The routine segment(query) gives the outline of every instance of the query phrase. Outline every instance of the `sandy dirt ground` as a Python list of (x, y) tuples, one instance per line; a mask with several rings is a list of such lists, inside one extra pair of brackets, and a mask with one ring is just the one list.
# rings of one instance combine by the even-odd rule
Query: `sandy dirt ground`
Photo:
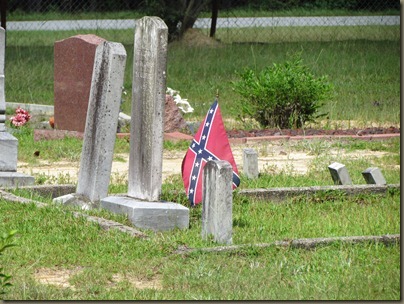
[[(335, 161), (349, 156), (351, 159), (367, 157), (381, 157), (387, 153), (362, 150), (348, 153), (345, 150), (329, 148), (331, 142), (325, 141), (307, 141), (298, 143), (296, 142), (272, 141), (250, 144), (231, 144), (234, 157), (239, 170), (242, 172), (243, 168), (243, 149), (247, 148), (251, 148), (256, 150), (258, 154), (258, 162), (259, 172), (269, 171), (274, 172), (284, 170), (292, 171), (295, 174), (305, 174), (309, 169), (311, 162), (320, 155), (325, 154)], [(62, 178), (67, 179), (71, 182), (76, 182), (80, 166), (79, 162), (64, 162), (59, 162), (49, 163), (43, 162), (35, 166), (31, 166), (22, 162), (18, 162), (18, 172), (29, 174), (35, 177), (41, 175), (50, 177), (54, 180)], [(181, 166), (185, 151), (164, 151), (163, 158), (163, 180), (173, 174), (181, 174)], [(111, 178), (127, 178), (129, 163), (129, 153), (114, 155)], [(299, 148), (295, 147), (299, 144)]]

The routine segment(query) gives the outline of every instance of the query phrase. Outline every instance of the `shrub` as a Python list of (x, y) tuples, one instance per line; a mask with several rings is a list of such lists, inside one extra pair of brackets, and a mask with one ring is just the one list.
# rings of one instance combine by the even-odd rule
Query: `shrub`
[(316, 114), (326, 98), (331, 97), (332, 85), (327, 82), (327, 77), (323, 76), (316, 79), (307, 66), (304, 65), (300, 55), (294, 55), (291, 60), (287, 60), (282, 64), (275, 64), (271, 67), (266, 68), (257, 74), (252, 69), (247, 69), (242, 73), (239, 74), (241, 80), (237, 82), (233, 83), (235, 91), (239, 93), (243, 99), (239, 101), (241, 114), (238, 118), (251, 117), (258, 121), (262, 127), (299, 128), (303, 126), (305, 122), (313, 121), (317, 118), (327, 114)]

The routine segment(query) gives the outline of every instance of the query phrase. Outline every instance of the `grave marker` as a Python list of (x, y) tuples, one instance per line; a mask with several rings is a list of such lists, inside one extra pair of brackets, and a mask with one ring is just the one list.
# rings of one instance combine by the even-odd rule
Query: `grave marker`
[(206, 240), (209, 235), (213, 235), (214, 240), (219, 243), (232, 244), (232, 187), (233, 169), (229, 162), (221, 160), (222, 161), (211, 161), (207, 162), (204, 168), (203, 177), (202, 225), (202, 238)]
[(164, 130), (164, 110), (166, 91), (167, 36), (168, 30), (164, 22), (159, 18), (146, 17), (137, 21), (134, 40), (133, 88), (132, 101), (132, 113), (131, 134), (128, 182), (128, 195), (135, 198), (153, 201), (158, 201), (161, 193), (162, 175), (162, 161)]
[(258, 178), (259, 173), (258, 168), (258, 155), (257, 153), (254, 149), (248, 148), (244, 149), (243, 150), (243, 170), (247, 177), (253, 179)]
[(335, 162), (328, 166), (329, 170), (335, 185), (352, 185), (352, 182), (349, 174), (347, 168), (343, 164), (336, 162)]
[(54, 43), (54, 120), (56, 129), (73, 131), (84, 132), (92, 79), (95, 54), (97, 46), (106, 40), (95, 35), (90, 34), (88, 35), (77, 35)]
[(158, 231), (178, 228), (183, 229), (189, 227), (189, 209), (180, 204), (159, 201), (161, 192), (162, 180), (164, 106), (166, 87), (166, 66), (168, 29), (166, 25), (159, 17), (145, 17), (136, 21), (136, 27), (134, 41), (133, 87), (132, 104), (129, 165), (128, 180), (128, 196), (110, 196), (101, 200), (101, 207), (116, 213), (125, 213), (136, 227)]
[(383, 175), (378, 167), (370, 167), (368, 168), (362, 172), (362, 175), (367, 183), (368, 184), (386, 185), (387, 183)]
[[(89, 102), (88, 107), (84, 137), (76, 195), (69, 195), (61, 197), (55, 199), (56, 202), (81, 204), (80, 200), (86, 204), (90, 202), (96, 203), (101, 199), (107, 196), (111, 172), (114, 148), (120, 105), (126, 60), (126, 52), (122, 44), (113, 42), (104, 41), (97, 47), (95, 57)], [(76, 202), (76, 197), (79, 202)]]
[(7, 132), (5, 123), (6, 119), (5, 110), (6, 112), (5, 89), (5, 30), (0, 26), (0, 187), (4, 186), (9, 187), (29, 185), (34, 183), (34, 177), (26, 175), (22, 173), (17, 173), (18, 140), (14, 136)]

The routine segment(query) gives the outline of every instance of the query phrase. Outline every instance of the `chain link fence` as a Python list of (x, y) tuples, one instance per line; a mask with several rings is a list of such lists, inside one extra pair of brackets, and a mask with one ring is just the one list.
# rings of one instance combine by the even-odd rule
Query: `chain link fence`
[[(248, 1), (243, 0), (223, 0), (215, 2), (219, 4), (218, 18), (216, 24), (215, 38), (230, 43), (254, 42), (309, 41), (314, 40), (319, 41), (359, 39), (386, 40), (395, 40), (400, 38), (400, 4), (398, 0), (386, 0), (382, 1), (368, 0), (263, 0)], [(121, 1), (104, 0), (8, 0), (7, 11), (7, 30), (52, 30), (56, 31), (70, 30), (125, 29), (134, 28), (136, 19), (148, 13), (147, 1), (119, 0)], [(208, 36), (211, 32), (211, 6), (209, 0), (193, 27), (199, 29)]]

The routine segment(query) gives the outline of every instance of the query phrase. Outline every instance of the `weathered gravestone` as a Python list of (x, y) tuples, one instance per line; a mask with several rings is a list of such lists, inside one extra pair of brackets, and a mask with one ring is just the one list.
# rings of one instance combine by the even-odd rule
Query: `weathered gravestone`
[(253, 149), (249, 148), (245, 148), (247, 149), (243, 149), (243, 171), (245, 175), (249, 178), (254, 179), (258, 178), (259, 173), (258, 166), (258, 156), (257, 152)]
[(232, 216), (232, 200), (233, 169), (228, 161), (221, 160), (219, 161), (208, 161), (204, 167), (203, 178), (202, 224), (202, 238), (207, 239), (211, 234), (217, 243), (232, 244), (232, 225), (233, 221)]
[(328, 166), (330, 173), (335, 185), (352, 185), (352, 181), (345, 165), (342, 164), (337, 162), (335, 162)]
[(28, 185), (34, 183), (34, 178), (30, 176), (21, 173), (17, 173), (18, 140), (12, 135), (6, 131), (5, 121), (6, 117), (5, 113), (6, 109), (5, 92), (5, 30), (0, 26), (0, 187), (4, 186), (11, 187), (19, 185)]
[(113, 212), (126, 214), (136, 227), (155, 230), (167, 230), (175, 228), (189, 228), (189, 209), (179, 204), (168, 202), (160, 202), (162, 179), (164, 107), (166, 93), (166, 71), (168, 27), (159, 17), (144, 17), (136, 22), (134, 45), (133, 82), (130, 144), (130, 150), (128, 180), (128, 196), (110, 196), (101, 200), (101, 207)]
[(378, 167), (370, 167), (368, 168), (362, 172), (362, 175), (367, 183), (367, 184), (386, 185), (387, 183), (383, 175)]
[(122, 44), (104, 41), (98, 46), (96, 50), (89, 102), (88, 107), (82, 152), (77, 189), (75, 194), (70, 194), (53, 199), (59, 203), (79, 205), (85, 208), (90, 208), (98, 205), (99, 200), (107, 196), (111, 172), (114, 148), (119, 111), (126, 60), (126, 52)]
[(93, 73), (93, 67), (96, 49), (96, 47), (106, 40), (95, 35), (90, 34), (86, 35), (77, 35), (54, 43), (54, 123), (56, 129), (73, 131), (84, 132)]

